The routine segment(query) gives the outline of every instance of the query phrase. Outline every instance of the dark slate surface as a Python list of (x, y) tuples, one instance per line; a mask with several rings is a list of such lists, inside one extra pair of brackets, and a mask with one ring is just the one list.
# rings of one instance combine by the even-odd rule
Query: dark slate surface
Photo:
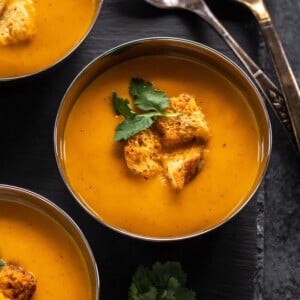
[[(292, 300), (300, 299), (300, 189), (300, 158), (295, 154), (290, 146), (285, 140), (285, 136), (278, 124), (273, 117), (273, 149), (269, 169), (265, 182), (265, 242), (264, 299), (281, 299)], [(275, 25), (281, 38), (292, 67), (299, 82), (300, 82), (300, 58), (298, 49), (300, 45), (300, 38), (299, 34), (300, 26), (299, 18), (300, 10), (300, 1), (296, 0), (282, 1), (277, 1), (267, 0), (266, 3), (269, 9)], [(274, 74), (272, 66), (270, 63), (268, 54), (262, 46), (260, 49), (260, 61), (265, 70), (270, 74)]]
[[(299, 280), (300, 276), (299, 253), (300, 238), (299, 233), (300, 159), (295, 154), (292, 147), (285, 138), (283, 130), (270, 110), (273, 128), (274, 145), (268, 171), (261, 187), (255, 197), (236, 217), (221, 228), (204, 236), (176, 243), (152, 243), (131, 239), (115, 233), (98, 223), (82, 210), (68, 192), (60, 177), (56, 166), (53, 148), (53, 128), (58, 106), (68, 85), (84, 65), (100, 54), (114, 46), (133, 39), (155, 36), (172, 36), (190, 39), (213, 47), (240, 64), (231, 51), (209, 26), (198, 17), (187, 12), (179, 11), (162, 11), (149, 6), (141, 0), (105, 0), (98, 21), (87, 39), (70, 58), (56, 69), (42, 77), (16, 87), (0, 87), (1, 110), (0, 115), (1, 134), (0, 165), (0, 182), (18, 186), (32, 190), (41, 194), (57, 204), (73, 217), (85, 234), (94, 252), (99, 268), (101, 280), (101, 299), (108, 300), (126, 299), (127, 291), (132, 273), (139, 264), (149, 265), (156, 260), (180, 260), (188, 274), (189, 286), (197, 291), (198, 299), (214, 300), (287, 299), (300, 299)], [(252, 15), (247, 9), (231, 2), (214, 0), (208, 2), (224, 24), (253, 58), (273, 77), (274, 72), (261, 39), (257, 25)], [(300, 25), (298, 18), (300, 11), (300, 0), (266, 1), (298, 78), (300, 74), (300, 57), (297, 52), (300, 44), (299, 35)]]

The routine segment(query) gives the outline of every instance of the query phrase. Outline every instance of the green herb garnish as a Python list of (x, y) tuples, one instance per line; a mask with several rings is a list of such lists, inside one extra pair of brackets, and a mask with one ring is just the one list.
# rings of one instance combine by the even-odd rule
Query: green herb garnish
[(143, 79), (137, 78), (133, 78), (130, 83), (129, 90), (130, 95), (133, 97), (133, 104), (140, 110), (145, 112), (143, 113), (138, 113), (133, 110), (128, 99), (118, 97), (115, 91), (112, 95), (113, 105), (117, 114), (125, 117), (124, 121), (117, 126), (115, 130), (115, 134), (113, 140), (116, 141), (126, 140), (141, 131), (149, 128), (156, 120), (158, 116), (175, 117), (179, 115), (178, 113), (168, 113), (164, 110), (169, 107), (169, 99), (164, 92), (154, 89), (152, 83), (144, 81)]
[(195, 300), (196, 298), (195, 292), (185, 287), (186, 281), (186, 275), (179, 262), (168, 262), (164, 263), (157, 262), (149, 269), (140, 265), (133, 276), (131, 285), (129, 289), (128, 300)]
[(6, 264), (6, 262), (4, 260), (0, 259), (0, 269), (4, 267)]

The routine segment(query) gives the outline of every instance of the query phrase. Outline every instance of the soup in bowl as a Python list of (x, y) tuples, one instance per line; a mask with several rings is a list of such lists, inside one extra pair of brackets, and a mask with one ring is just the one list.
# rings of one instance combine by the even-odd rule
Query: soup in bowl
[(262, 179), (268, 162), (271, 145), (271, 128), (266, 108), (256, 89), (244, 72), (231, 61), (216, 51), (203, 45), (186, 40), (165, 38), (150, 38), (127, 43), (110, 50), (94, 60), (75, 79), (66, 93), (59, 109), (55, 126), (55, 150), (58, 167), (69, 190), (86, 211), (102, 223), (117, 231), (135, 237), (152, 240), (168, 240), (181, 239), (201, 234), (219, 226), (236, 214), (251, 199)]
[(0, 185), (0, 234), (1, 238), (0, 257), (0, 299), (64, 300), (69, 299), (75, 299), (98, 300), (99, 292), (99, 282), (97, 266), (92, 252), (86, 239), (74, 221), (60, 209), (48, 200), (32, 192), (16, 187), (4, 185)]
[(98, 16), (102, 2), (101, 0), (46, 0), (42, 1), (38, 0), (0, 0), (0, 7), (0, 82), (10, 81), (16, 79), (30, 76), (41, 72), (59, 63), (76, 49), (81, 43), (92, 28)]

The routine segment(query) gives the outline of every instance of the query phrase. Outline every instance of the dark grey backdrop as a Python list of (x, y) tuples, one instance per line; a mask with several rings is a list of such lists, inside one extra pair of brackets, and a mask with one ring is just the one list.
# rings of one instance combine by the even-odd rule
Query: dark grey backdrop
[[(300, 210), (299, 206), (300, 190), (300, 160), (287, 140), (281, 127), (269, 107), (273, 128), (273, 148), (268, 171), (262, 185), (252, 201), (231, 221), (221, 228), (204, 236), (180, 242), (159, 244), (130, 239), (113, 232), (97, 222), (79, 207), (64, 185), (56, 166), (53, 148), (53, 130), (57, 110), (64, 93), (74, 77), (92, 59), (114, 46), (134, 39), (155, 36), (170, 36), (190, 39), (211, 46), (239, 63), (231, 51), (210, 27), (198, 17), (187, 12), (179, 11), (162, 11), (149, 6), (141, 0), (104, 0), (99, 19), (87, 39), (70, 58), (56, 69), (41, 78), (35, 78), (32, 82), (12, 87), (0, 87), (1, 110), (0, 115), (1, 137), (0, 158), (0, 183), (20, 186), (41, 194), (62, 207), (80, 226), (90, 243), (98, 264), (101, 281), (101, 299), (106, 300), (126, 299), (132, 273), (139, 264), (149, 265), (158, 260), (179, 260), (188, 274), (188, 285), (197, 291), (198, 299), (214, 300), (287, 299), (300, 299), (299, 279), (300, 275), (299, 249), (300, 241)], [(227, 28), (260, 66), (275, 80), (274, 72), (254, 18), (247, 9), (229, 1), (214, 0), (208, 2)], [(265, 0), (279, 32), (296, 75), (300, 80), (300, 57), (298, 53), (300, 45), (299, 0)]]

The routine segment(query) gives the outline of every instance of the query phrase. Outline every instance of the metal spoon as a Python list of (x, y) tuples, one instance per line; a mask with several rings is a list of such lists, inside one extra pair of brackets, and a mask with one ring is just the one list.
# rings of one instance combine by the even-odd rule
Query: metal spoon
[(156, 7), (166, 9), (181, 9), (190, 11), (202, 17), (211, 27), (215, 29), (233, 51), (243, 64), (273, 109), (278, 118), (281, 122), (286, 130), (290, 138), (297, 147), (298, 152), (300, 152), (300, 132), (296, 131), (294, 126), (292, 126), (286, 104), (282, 94), (275, 85), (268, 77), (254, 62), (240, 46), (223, 26), (215, 16), (207, 5), (204, 0), (144, 0), (148, 3)]
[[(274, 26), (268, 11), (263, 0), (234, 0), (248, 7), (252, 12), (256, 18), (259, 24), (267, 46), (270, 52), (275, 69), (284, 97), (286, 100), (286, 104), (294, 131), (296, 132), (296, 136), (300, 137), (300, 93), (297, 81), (294, 75), (277, 32)], [(300, 139), (297, 140), (298, 148), (300, 147)]]

